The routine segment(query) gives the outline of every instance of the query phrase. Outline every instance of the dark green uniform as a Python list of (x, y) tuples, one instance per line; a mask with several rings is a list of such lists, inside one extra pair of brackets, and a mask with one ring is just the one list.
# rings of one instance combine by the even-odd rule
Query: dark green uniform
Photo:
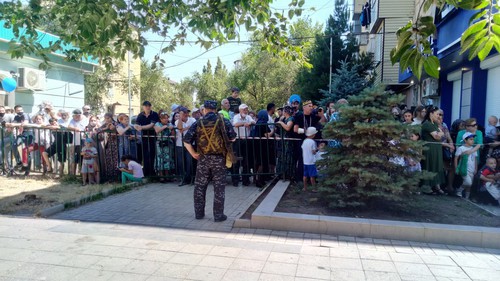
[(186, 143), (196, 143), (197, 151), (200, 155), (200, 159), (198, 160), (195, 180), (194, 199), (194, 203), (195, 215), (197, 219), (203, 218), (205, 213), (206, 189), (211, 178), (214, 186), (214, 202), (213, 209), (215, 222), (225, 220), (224, 209), (225, 192), (226, 162), (225, 158), (226, 148), (225, 148), (222, 133), (222, 122), (224, 122), (225, 132), (229, 139), (234, 139), (236, 134), (231, 124), (228, 120), (221, 118), (214, 112), (210, 112), (194, 123), (190, 128), (182, 140)]

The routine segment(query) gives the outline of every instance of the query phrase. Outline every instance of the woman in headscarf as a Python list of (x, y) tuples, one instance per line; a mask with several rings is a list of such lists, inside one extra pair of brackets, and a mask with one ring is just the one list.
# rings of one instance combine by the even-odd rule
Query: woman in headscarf
[(422, 140), (427, 143), (425, 145), (428, 149), (424, 151), (424, 158), (422, 161), (422, 169), (435, 173), (434, 178), (424, 181), (424, 184), (429, 186), (432, 188), (433, 194), (441, 195), (445, 192), (441, 189), (441, 186), (445, 181), (444, 173), (443, 156), (441, 140), (445, 134), (439, 127), (439, 116), (440, 112), (438, 107), (432, 106), (427, 109), (427, 114), (422, 124), (421, 133)]
[(116, 127), (117, 123), (113, 119), (113, 113), (106, 113), (104, 116), (104, 120), (103, 125), (99, 128), (98, 133), (98, 139), (103, 139), (103, 146), (100, 146), (98, 151), (101, 163), (103, 163), (103, 169), (102, 173), (105, 180), (114, 180), (118, 179), (120, 172), (117, 168), (119, 163), (118, 154), (118, 143)]
[(277, 124), (280, 124), (283, 129), (284, 133), (284, 139), (285, 137), (284, 145), (283, 166), (284, 180), (289, 180), (293, 181), (295, 172), (293, 165), (293, 141), (286, 139), (288, 138), (292, 138), (293, 128), (294, 123), (293, 110), (292, 106), (285, 106), (283, 110), (284, 120), (282, 121), (278, 121)]
[(267, 138), (271, 137), (271, 132), (268, 125), (268, 121), (269, 119), (267, 111), (263, 109), (258, 112), (257, 119), (254, 129), (250, 135), (255, 138), (254, 141), (255, 168), (256, 173), (255, 182), (257, 187), (264, 187), (265, 183), (261, 174), (263, 170), (263, 168), (265, 161), (269, 162), (269, 159), (266, 157), (269, 155), (267, 152), (269, 148), (268, 142), (274, 140), (268, 140)]

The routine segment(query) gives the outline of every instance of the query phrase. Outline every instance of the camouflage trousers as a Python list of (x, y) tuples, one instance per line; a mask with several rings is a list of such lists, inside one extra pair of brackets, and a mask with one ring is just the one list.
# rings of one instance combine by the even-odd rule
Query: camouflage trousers
[(225, 157), (221, 155), (202, 155), (198, 161), (195, 180), (194, 197), (194, 208), (196, 217), (201, 217), (205, 215), (206, 192), (210, 180), (212, 180), (214, 187), (214, 197), (213, 208), (214, 218), (218, 218), (224, 215), (225, 188), (226, 174)]

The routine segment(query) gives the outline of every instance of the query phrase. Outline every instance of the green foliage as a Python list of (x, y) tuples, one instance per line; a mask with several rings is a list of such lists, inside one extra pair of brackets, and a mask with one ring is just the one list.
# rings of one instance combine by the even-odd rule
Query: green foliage
[(208, 61), (206, 66), (203, 67), (203, 73), (194, 73), (193, 79), (195, 86), (197, 90), (197, 100), (201, 103), (205, 100), (215, 100), (219, 102), (230, 95), (230, 89), (231, 85), (229, 85), (228, 80), (228, 72), (226, 68), (218, 58), (217, 64), (214, 71), (212, 71), (212, 67), (210, 61)]
[(408, 139), (404, 135), (416, 127), (410, 127), (394, 120), (391, 114), (391, 106), (399, 104), (403, 100), (403, 96), (385, 92), (382, 87), (377, 88), (367, 88), (359, 94), (348, 97), (349, 105), (341, 108), (340, 117), (338, 121), (326, 125), (323, 133), (326, 138), (331, 138), (342, 140), (342, 148), (329, 148), (325, 158), (317, 164), (325, 166), (325, 182), (320, 190), (331, 207), (363, 206), (368, 205), (375, 200), (398, 201), (417, 189), (420, 180), (428, 175), (424, 173), (407, 173), (405, 168), (391, 161), (394, 157), (404, 157), (411, 158), (418, 162), (421, 158), (422, 144)]
[(434, 34), (436, 29), (434, 22), (434, 18), (430, 16), (420, 17), (420, 12), (429, 10), (432, 5), (436, 5), (439, 9), (443, 8), (444, 4), (448, 4), (458, 8), (478, 11), (469, 20), (470, 25), (461, 36), (461, 47), (460, 54), (468, 52), (469, 61), (477, 57), (480, 61), (484, 60), (491, 52), (494, 47), (500, 53), (500, 2), (497, 0), (425, 0), (422, 3), (415, 23), (411, 21), (406, 25), (400, 28), (396, 33), (398, 42), (397, 46), (392, 50), (390, 55), (392, 64), (399, 62), (401, 71), (410, 67), (417, 78), (421, 78), (423, 69), (429, 75), (436, 78), (439, 78), (439, 61), (436, 56), (432, 55), (431, 46), (428, 41), (428, 37)]
[[(146, 32), (153, 32), (169, 39), (162, 48), (161, 52), (169, 52), (186, 43), (188, 34), (195, 34), (197, 43), (207, 49), (216, 44), (222, 44), (230, 40), (239, 40), (240, 29), (244, 27), (248, 30), (260, 35), (262, 48), (278, 56), (306, 63), (300, 47), (294, 46), (286, 39), (288, 19), (282, 13), (273, 13), (270, 7), (271, 0), (233, 0), (229, 1), (217, 0), (212, 1), (198, 0), (185, 1), (181, 0), (165, 1), (137, 0), (95, 0), (91, 1), (71, 0), (54, 0), (48, 1), (30, 0), (27, 5), (23, 5), (24, 0), (0, 1), (0, 19), (5, 21), (5, 28), (13, 28), (16, 38), (10, 44), (9, 52), (13, 58), (19, 58), (30, 53), (41, 57), (45, 66), (49, 63), (48, 54), (55, 51), (63, 51), (68, 61), (75, 61), (89, 57), (97, 58), (110, 71), (113, 67), (113, 59), (123, 60), (129, 51), (136, 57), (142, 56), (148, 41), (141, 35)], [(36, 28), (47, 27), (48, 24), (56, 26), (60, 38), (47, 47), (42, 47)], [(290, 9), (287, 16), (291, 18), (301, 14), (304, 1), (291, 0)], [(64, 51), (63, 44), (72, 44), (79, 48)], [(152, 65), (163, 64), (158, 56)], [(20, 28), (26, 28), (26, 32), (20, 33)]]
[(236, 85), (240, 88), (242, 101), (250, 106), (250, 108), (256, 111), (265, 108), (268, 103), (272, 102), (278, 105), (284, 104), (292, 93), (292, 88), (295, 82), (294, 78), (300, 66), (298, 62), (287, 62), (280, 58), (274, 57), (268, 53), (261, 50), (258, 46), (254, 46), (249, 51), (244, 54), (240, 66), (231, 73), (229, 80), (232, 85)]
[(158, 111), (162, 109), (170, 112), (170, 108), (173, 103), (180, 104), (186, 106), (190, 106), (192, 103), (192, 97), (193, 91), (189, 91), (185, 86), (187, 82), (178, 84), (166, 78), (161, 67), (153, 68), (152, 64), (142, 61), (141, 64), (141, 79), (140, 83), (141, 101), (148, 100), (153, 104), (155, 111)]
[(368, 71), (373, 69), (374, 64), (373, 61), (373, 54), (361, 54), (360, 58), (350, 63), (345, 62), (341, 62), (341, 67), (332, 76), (331, 91), (319, 90), (324, 95), (324, 99), (320, 103), (325, 105), (331, 101), (336, 101), (343, 98), (346, 99), (350, 96), (359, 94), (364, 89), (372, 85), (374, 80), (373, 77), (367, 78), (369, 76)]
[(314, 66), (311, 68), (301, 68), (296, 78), (297, 82), (293, 92), (300, 94), (303, 99), (318, 100), (325, 98), (320, 90), (328, 87), (330, 70), (329, 60), (330, 56), (330, 36), (332, 39), (332, 47), (333, 51), (332, 62), (332, 73), (339, 69), (342, 61), (351, 62), (360, 50), (355, 37), (350, 33), (351, 29), (349, 24), (350, 20), (348, 7), (345, 0), (336, 0), (334, 14), (328, 18), (324, 32), (320, 34), (316, 34), (316, 38), (311, 49), (307, 53), (310, 63)]

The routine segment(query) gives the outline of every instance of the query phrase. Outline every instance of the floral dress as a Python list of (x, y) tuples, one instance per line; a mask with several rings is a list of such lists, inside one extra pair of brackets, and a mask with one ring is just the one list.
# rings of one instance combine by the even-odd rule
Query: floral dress
[[(98, 152), (101, 163), (104, 163), (104, 165), (101, 164), (101, 168), (104, 179), (109, 180), (113, 180), (118, 179), (119, 172), (116, 168), (119, 163), (118, 150), (118, 146), (117, 131), (108, 129), (108, 124), (103, 124), (100, 128), (98, 135), (98, 140), (102, 139), (102, 144), (98, 148)], [(113, 121), (112, 124), (116, 127), (117, 124)]]
[[(172, 132), (168, 127), (162, 131), (158, 133), (158, 136), (156, 142), (155, 170), (158, 171), (170, 170), (174, 168), (174, 162), (173, 158), (174, 152), (174, 143), (170, 137)], [(164, 126), (162, 123), (158, 122), (155, 125), (155, 127), (160, 127)]]

